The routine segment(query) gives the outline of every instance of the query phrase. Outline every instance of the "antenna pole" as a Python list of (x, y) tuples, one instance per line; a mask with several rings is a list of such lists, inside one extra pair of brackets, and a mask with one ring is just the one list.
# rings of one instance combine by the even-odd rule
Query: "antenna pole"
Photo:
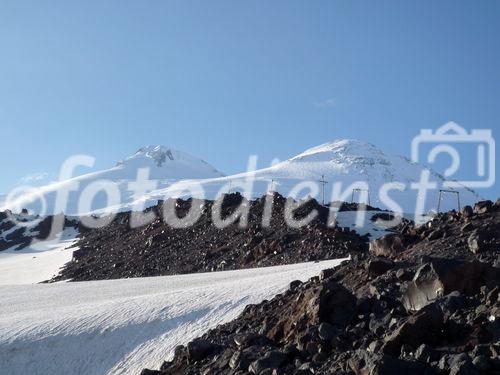
[(441, 201), (442, 190), (439, 190), (438, 200), (437, 213), (441, 212), (440, 211), (440, 207)]
[[(370, 191), (369, 189), (353, 188), (355, 189), (352, 189), (351, 203), (354, 203), (354, 196), (355, 192), (362, 193), (360, 192), (366, 191), (367, 193), (367, 200), (368, 200), (367, 204), (371, 206)], [(361, 202), (358, 203), (361, 204)], [(364, 204), (366, 204), (365, 202)]]
[(458, 212), (459, 212), (461, 208), (460, 199), (460, 192), (452, 190), (448, 190), (440, 189), (439, 192), (438, 201), (437, 214), (438, 212), (439, 214), (441, 205), (442, 197), (444, 193), (455, 194), (457, 198), (457, 204)]
[(324, 207), (325, 203), (325, 186), (328, 182), (325, 179), (323, 174), (321, 177), (321, 180), (319, 181), (322, 185), (322, 204)]

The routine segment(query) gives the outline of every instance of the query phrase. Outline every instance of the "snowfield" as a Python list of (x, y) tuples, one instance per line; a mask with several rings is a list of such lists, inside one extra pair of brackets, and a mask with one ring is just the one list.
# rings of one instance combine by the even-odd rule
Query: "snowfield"
[[(61, 267), (72, 259), (73, 252), (79, 248), (73, 246), (78, 240), (79, 232), (73, 228), (67, 228), (60, 234), (60, 238), (55, 238), (52, 240), (41, 241), (25, 248), (16, 251), (17, 245), (11, 248), (0, 252), (0, 285), (25, 284), (34, 284), (51, 279), (54, 276), (58, 274)], [(12, 229), (19, 229), (15, 227)]]
[(161, 277), (52, 284), (0, 286), (0, 373), (5, 374), (128, 374), (139, 374), (143, 368), (158, 368), (163, 361), (170, 358), (176, 345), (184, 344), (219, 324), (232, 320), (242, 311), (245, 305), (262, 301), (286, 290), (290, 282), (297, 279), (304, 280), (318, 274), (320, 270), (338, 265), (342, 260), (234, 271)]

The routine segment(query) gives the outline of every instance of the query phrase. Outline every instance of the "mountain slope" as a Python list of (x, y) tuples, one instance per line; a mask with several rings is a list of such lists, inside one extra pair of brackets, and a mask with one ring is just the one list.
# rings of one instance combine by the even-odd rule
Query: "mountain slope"
[(140, 169), (147, 168), (149, 172), (148, 179), (157, 181), (159, 187), (164, 187), (177, 181), (185, 179), (201, 179), (219, 177), (224, 175), (206, 162), (189, 154), (162, 146), (148, 146), (140, 149), (133, 155), (117, 163), (117, 165), (111, 168), (78, 176), (65, 181), (56, 182), (36, 189), (28, 194), (24, 194), (10, 204), (6, 203), (0, 210), (10, 209), (31, 208), (38, 211), (41, 207), (39, 196), (43, 196), (46, 203), (46, 210), (43, 214), (55, 214), (56, 209), (55, 205), (57, 192), (69, 189), (73, 184), (78, 184), (78, 189), (69, 193), (68, 203), (63, 210), (66, 215), (79, 215), (105, 208), (109, 205), (106, 195), (102, 192), (95, 195), (90, 209), (79, 208), (79, 200), (83, 191), (94, 183), (98, 183), (101, 187), (110, 182), (119, 189), (119, 203), (125, 205), (135, 199), (128, 187), (129, 183), (135, 180)]
[[(289, 196), (294, 186), (303, 181), (311, 181), (317, 183), (323, 176), (327, 183), (325, 187), (325, 202), (336, 200), (350, 201), (353, 193), (351, 184), (358, 182), (365, 183), (369, 190), (371, 205), (386, 208), (379, 195), (379, 189), (384, 183), (399, 182), (405, 186), (404, 191), (390, 190), (390, 197), (400, 205), (404, 212), (414, 213), (418, 190), (411, 188), (411, 184), (420, 181), (421, 173), (425, 169), (422, 165), (412, 162), (406, 158), (387, 154), (372, 144), (356, 140), (342, 139), (311, 148), (296, 156), (270, 167), (250, 172), (219, 178), (201, 181), (207, 199), (211, 199), (227, 191), (243, 191), (246, 179), (254, 177), (252, 197), (257, 197), (272, 189), (285, 196)], [(193, 182), (182, 182), (146, 195), (144, 199), (156, 200), (165, 197), (186, 196), (186, 190), (193, 189)], [(442, 187), (445, 180), (441, 175), (431, 171), (430, 181), (437, 183), (437, 189), (428, 192), (425, 207), (426, 211), (437, 208), (438, 189)], [(476, 193), (464, 187), (455, 191), (460, 191), (461, 204), (472, 204), (481, 199)], [(456, 200), (447, 196), (442, 203), (442, 210), (457, 208)], [(337, 182), (345, 196), (336, 198), (332, 196), (333, 186)], [(355, 192), (354, 201), (366, 203), (366, 198), (361, 197), (359, 192)], [(319, 188), (316, 194), (309, 194), (321, 202), (321, 192)]]
[[(80, 176), (67, 181), (60, 182), (37, 189), (35, 193), (20, 198), (17, 202), (17, 209), (27, 206), (39, 194), (43, 195), (47, 202), (47, 214), (54, 213), (55, 192), (66, 188), (75, 182), (80, 184), (79, 190), (70, 194), (69, 203), (65, 211), (69, 215), (112, 210), (123, 211), (136, 208), (138, 203), (146, 207), (153, 205), (158, 201), (172, 197), (182, 197), (193, 196), (199, 198), (214, 199), (224, 193), (237, 191), (244, 192), (248, 184), (248, 179), (253, 177), (254, 181), (246, 198), (256, 198), (272, 190), (288, 197), (298, 183), (308, 181), (317, 183), (323, 176), (327, 182), (325, 189), (325, 202), (334, 200), (366, 202), (367, 199), (360, 190), (353, 195), (353, 188), (369, 189), (370, 205), (385, 208), (392, 208), (385, 205), (379, 193), (380, 187), (386, 183), (397, 182), (404, 186), (403, 191), (393, 190), (389, 192), (390, 197), (401, 206), (404, 212), (414, 213), (417, 197), (417, 190), (410, 185), (419, 181), (424, 167), (403, 157), (390, 155), (373, 145), (362, 141), (345, 139), (328, 143), (309, 149), (294, 157), (270, 167), (225, 177), (206, 162), (184, 153), (159, 146), (151, 146), (141, 149), (135, 154), (110, 169)], [(85, 187), (98, 180), (112, 181), (118, 187), (120, 194), (120, 203), (107, 204), (106, 195), (102, 192), (95, 196), (92, 206), (83, 209), (78, 207), (79, 196)], [(129, 182), (135, 179), (140, 168), (150, 168), (149, 178), (159, 181), (158, 187), (141, 196), (134, 196), (127, 190)], [(444, 178), (431, 170), (430, 180), (436, 183), (436, 189), (429, 191), (424, 205), (426, 211), (437, 208), (438, 189), (443, 186)], [(461, 204), (471, 204), (482, 199), (476, 193), (464, 187), (456, 190), (460, 192)], [(457, 208), (456, 197), (447, 195), (441, 205), (442, 210)], [(321, 201), (322, 197), (320, 185), (316, 191), (308, 194)], [(333, 196), (332, 192), (336, 182), (343, 196)], [(354, 183), (360, 183), (365, 185), (350, 186)], [(13, 207), (5, 205), (3, 209)], [(305, 196), (308, 191), (301, 191)]]

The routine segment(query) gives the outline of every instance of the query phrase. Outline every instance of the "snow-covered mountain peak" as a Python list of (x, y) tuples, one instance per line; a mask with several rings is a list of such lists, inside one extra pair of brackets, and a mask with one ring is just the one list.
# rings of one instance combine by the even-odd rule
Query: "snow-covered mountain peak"
[[(142, 147), (130, 156), (120, 161), (113, 167), (77, 176), (70, 179), (53, 183), (39, 188), (35, 191), (20, 195), (15, 201), (4, 203), (0, 206), (0, 210), (11, 208), (18, 210), (25, 207), (39, 213), (39, 207), (36, 202), (42, 194), (47, 210), (42, 214), (53, 214), (60, 211), (55, 209), (56, 197), (59, 191), (77, 183), (79, 188), (71, 192), (66, 205), (62, 210), (69, 215), (80, 215), (99, 210), (104, 210), (112, 206), (114, 210), (117, 206), (125, 208), (132, 201), (137, 198), (130, 189), (130, 182), (135, 182), (139, 177), (140, 171), (146, 170), (146, 174), (142, 176), (155, 184), (156, 188), (162, 188), (183, 180), (195, 180), (219, 178), (225, 176), (208, 163), (201, 159), (183, 152), (164, 146), (154, 145)], [(80, 207), (80, 194), (89, 186), (112, 186), (119, 192), (119, 202), (114, 204), (109, 203), (107, 194), (98, 194), (94, 196), (90, 207)]]
[(307, 150), (291, 159), (292, 160), (306, 160), (312, 157), (319, 160), (314, 161), (321, 161), (336, 160), (344, 158), (354, 160), (361, 158), (385, 158), (386, 156), (384, 152), (371, 143), (353, 139), (341, 139), (331, 142), (325, 143)]
[(116, 166), (124, 170), (130, 170), (135, 171), (139, 168), (150, 168), (152, 176), (159, 179), (186, 179), (207, 178), (220, 177), (224, 175), (208, 163), (201, 159), (186, 153), (161, 145), (149, 145), (139, 149), (132, 155), (123, 160), (118, 162)]
[(395, 172), (394, 167), (408, 162), (399, 156), (389, 155), (371, 143), (352, 139), (341, 139), (335, 141), (323, 144), (309, 149), (289, 160), (289, 163), (299, 162), (300, 163), (317, 163), (328, 164), (340, 172), (347, 173), (359, 173), (365, 176), (373, 173), (387, 177), (392, 181), (392, 176)]
[(118, 162), (118, 165), (137, 163), (142, 161), (146, 164), (152, 162), (158, 167), (164, 166), (167, 162), (172, 161), (193, 161), (197, 162), (201, 161), (201, 160), (185, 153), (173, 149), (165, 146), (159, 145), (148, 145), (139, 149), (132, 155), (123, 160)]
[(154, 146), (150, 145), (145, 147), (140, 148), (131, 158), (135, 157), (136, 158), (144, 157), (146, 158), (150, 158), (156, 162), (157, 166), (161, 167), (166, 160), (175, 160), (174, 156), (174, 152), (177, 154), (177, 151), (174, 151), (169, 148), (164, 146), (158, 145)]

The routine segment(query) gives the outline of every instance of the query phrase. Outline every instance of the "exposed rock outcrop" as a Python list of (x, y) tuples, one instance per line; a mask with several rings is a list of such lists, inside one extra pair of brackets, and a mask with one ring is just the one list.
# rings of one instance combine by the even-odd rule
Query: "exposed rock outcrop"
[[(499, 265), (497, 261), (500, 250), (500, 205), (490, 203), (478, 203), (473, 209), (437, 215), (431, 223), (421, 227), (407, 225), (398, 235), (402, 240), (395, 251), (384, 253), (392, 259), (385, 259), (379, 251), (360, 253), (350, 261), (332, 270), (328, 270), (304, 283), (294, 281), (288, 291), (260, 304), (247, 306), (239, 317), (206, 333), (201, 339), (210, 343), (213, 349), (195, 361), (189, 360), (189, 345), (177, 347), (173, 360), (164, 363), (159, 370), (145, 370), (144, 374), (353, 374), (359, 375), (414, 374), (500, 374), (500, 332)], [(470, 252), (467, 239), (474, 230), (482, 230), (488, 234), (487, 247), (484, 252)], [(385, 239), (375, 245), (377, 249), (393, 249), (394, 241)]]
[[(165, 275), (258, 267), (346, 257), (351, 253), (361, 253), (367, 251), (367, 238), (358, 235), (348, 228), (339, 228), (328, 224), (329, 209), (311, 200), (299, 206), (291, 213), (285, 209), (287, 200), (277, 193), (250, 201), (245, 200), (239, 193), (222, 196), (222, 202), (204, 201), (193, 199), (163, 202), (145, 212), (156, 214), (156, 220), (131, 229), (129, 212), (118, 214), (110, 224), (100, 229), (90, 229), (80, 228), (82, 238), (77, 245), (80, 249), (55, 280), (71, 279), (75, 281)], [(165, 205), (175, 206), (175, 215), (184, 218), (191, 207), (203, 207), (200, 218), (191, 226), (180, 228), (172, 227), (164, 213)], [(214, 224), (212, 207), (217, 203), (221, 203), (222, 219), (236, 217), (232, 224), (220, 229)], [(305, 217), (315, 209), (318, 214), (309, 224), (296, 228), (290, 227), (287, 222), (291, 215), (295, 221)], [(238, 208), (242, 203), (248, 207), (247, 225), (240, 225), (244, 219), (237, 216)], [(272, 213), (267, 226), (265, 222), (266, 199), (272, 199)]]

